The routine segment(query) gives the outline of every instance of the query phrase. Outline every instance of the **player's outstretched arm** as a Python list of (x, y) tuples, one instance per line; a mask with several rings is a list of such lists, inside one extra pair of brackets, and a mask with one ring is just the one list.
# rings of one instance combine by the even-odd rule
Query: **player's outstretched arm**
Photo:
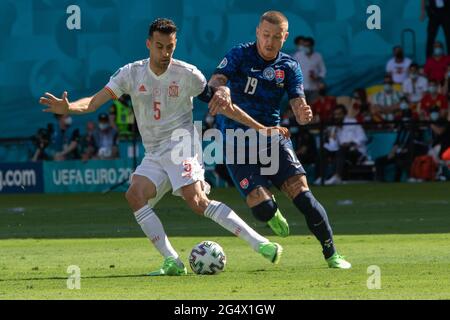
[(229, 88), (226, 86), (228, 79), (224, 74), (214, 74), (208, 83), (208, 85), (214, 88), (215, 92), (213, 97), (209, 103), (209, 112), (213, 115), (220, 113), (233, 120), (243, 124), (248, 127), (269, 135), (275, 130), (284, 136), (289, 138), (290, 134), (288, 129), (284, 127), (267, 127), (261, 124), (248, 115), (248, 114), (231, 101), (231, 96)]
[(303, 97), (299, 97), (297, 98), (291, 99), (289, 102), (291, 106), (297, 121), (300, 125), (305, 125), (312, 121), (313, 115), (311, 108), (307, 103), (305, 98)]
[(109, 92), (104, 88), (93, 96), (80, 99), (74, 102), (69, 102), (66, 90), (63, 94), (61, 98), (56, 97), (50, 93), (46, 92), (44, 97), (39, 98), (39, 103), (47, 107), (47, 108), (42, 110), (45, 112), (49, 112), (57, 114), (80, 114), (94, 112), (101, 106), (110, 100), (111, 100), (111, 96)]
[(277, 132), (289, 139), (290, 135), (289, 129), (284, 127), (267, 127), (261, 124), (255, 120), (251, 117), (244, 111), (235, 104), (230, 104), (230, 106), (221, 110), (220, 112), (229, 118), (242, 124), (248, 127), (256, 130), (265, 135), (270, 135)]

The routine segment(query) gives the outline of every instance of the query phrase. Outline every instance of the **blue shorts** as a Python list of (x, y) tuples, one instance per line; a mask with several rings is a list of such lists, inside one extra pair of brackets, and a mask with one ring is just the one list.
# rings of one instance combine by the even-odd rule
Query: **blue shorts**
[(281, 138), (279, 145), (279, 168), (277, 173), (273, 175), (261, 175), (261, 168), (268, 167), (270, 166), (259, 163), (253, 164), (227, 164), (227, 168), (236, 187), (244, 198), (254, 190), (259, 187), (264, 187), (269, 188), (273, 183), (279, 190), (284, 182), (291, 177), (298, 175), (306, 175), (306, 172), (297, 157), (290, 139)]

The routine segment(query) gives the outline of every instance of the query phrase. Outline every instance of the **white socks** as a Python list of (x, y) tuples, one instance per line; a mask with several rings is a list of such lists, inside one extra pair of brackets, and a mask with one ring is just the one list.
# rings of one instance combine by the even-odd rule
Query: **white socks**
[(171, 256), (175, 258), (180, 265), (181, 262), (178, 254), (175, 250), (170, 243), (160, 220), (152, 209), (147, 205), (142, 208), (134, 213), (136, 219), (139, 224), (146, 235), (164, 258)]
[(224, 204), (213, 200), (211, 200), (210, 203), (204, 212), (204, 216), (209, 218), (217, 223), (240, 238), (248, 242), (256, 252), (258, 252), (260, 244), (269, 242), (269, 240), (265, 238), (260, 235), (244, 222), (234, 211)]

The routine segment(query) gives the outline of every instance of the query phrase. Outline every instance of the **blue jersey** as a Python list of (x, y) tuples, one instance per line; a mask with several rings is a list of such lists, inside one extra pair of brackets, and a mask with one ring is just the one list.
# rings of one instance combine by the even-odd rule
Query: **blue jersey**
[[(215, 70), (214, 74), (222, 74), (227, 77), (233, 103), (235, 103), (255, 120), (266, 126), (276, 126), (280, 123), (281, 101), (286, 91), (289, 99), (300, 97), (304, 97), (303, 77), (299, 63), (287, 54), (280, 52), (275, 60), (269, 61), (265, 61), (257, 52), (256, 41), (235, 46), (227, 53), (225, 57)], [(227, 118), (223, 118), (222, 129), (237, 129), (237, 128), (248, 129), (244, 125)]]

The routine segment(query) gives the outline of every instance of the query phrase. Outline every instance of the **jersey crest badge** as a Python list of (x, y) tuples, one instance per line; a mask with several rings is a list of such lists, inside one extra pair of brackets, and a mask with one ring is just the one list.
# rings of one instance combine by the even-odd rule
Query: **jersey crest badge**
[(178, 97), (179, 95), (179, 86), (175, 83), (177, 82), (173, 82), (169, 87), (168, 89), (168, 93), (169, 97)]
[(275, 72), (273, 68), (271, 67), (267, 67), (263, 72), (263, 76), (266, 80), (271, 81), (275, 78)]
[(227, 58), (225, 57), (218, 66), (217, 68), (220, 69), (225, 68), (227, 66), (228, 62)]
[(279, 69), (275, 71), (275, 79), (277, 84), (281, 83), (283, 82), (285, 78), (285, 74), (284, 70), (281, 70)]

